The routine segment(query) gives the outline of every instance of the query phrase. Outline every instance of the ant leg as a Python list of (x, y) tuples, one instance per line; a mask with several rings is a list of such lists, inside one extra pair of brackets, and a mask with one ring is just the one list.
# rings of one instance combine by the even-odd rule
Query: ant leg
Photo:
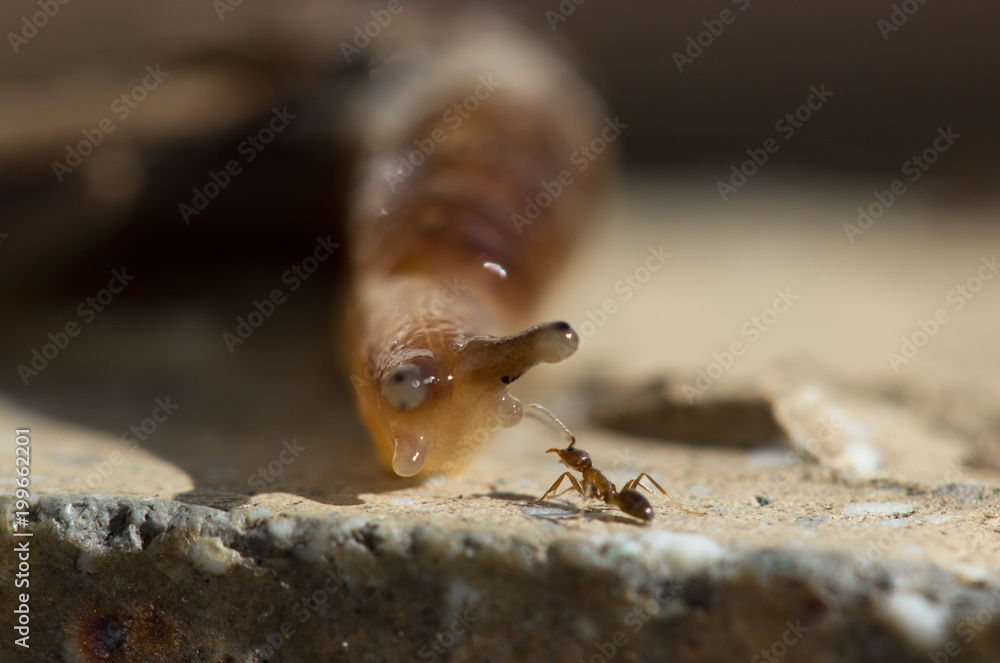
[(568, 477), (572, 485), (568, 490), (573, 489), (577, 490), (582, 496), (584, 493), (582, 487), (576, 478), (569, 472), (564, 472), (544, 494), (541, 498), (529, 504), (537, 504), (545, 500), (550, 494), (554, 496), (564, 478)]
[(694, 511), (687, 509), (681, 505), (671, 496), (650, 476), (646, 473), (642, 471), (635, 479), (628, 482), (624, 485), (622, 490), (631, 489), (635, 489), (641, 487), (652, 495), (654, 493), (646, 486), (641, 484), (641, 480), (644, 476), (647, 479), (665, 496), (677, 507), (683, 511), (695, 515), (708, 515), (704, 512)]

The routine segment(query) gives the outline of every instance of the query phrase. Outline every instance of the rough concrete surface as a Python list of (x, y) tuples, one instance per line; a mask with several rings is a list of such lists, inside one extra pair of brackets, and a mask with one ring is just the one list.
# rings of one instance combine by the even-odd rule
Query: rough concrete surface
[[(733, 206), (719, 205), (707, 180), (636, 185), (610, 207), (542, 317), (569, 320), (585, 339), (577, 357), (527, 376), (517, 395), (546, 404), (567, 421), (583, 447), (618, 485), (646, 471), (697, 517), (653, 496), (656, 519), (646, 526), (613, 509), (569, 495), (532, 505), (563, 469), (545, 449), (562, 444), (558, 434), (533, 420), (500, 434), (463, 474), (417, 482), (389, 477), (376, 466), (330, 351), (329, 313), (333, 275), (303, 290), (231, 354), (220, 336), (281, 270), (244, 274), (246, 302), (197, 296), (141, 306), (170, 275), (150, 275), (101, 316), (25, 388), (12, 370), (64, 322), (74, 303), (23, 304), (3, 355), (5, 398), (0, 405), (3, 528), (0, 532), (0, 611), (6, 624), (17, 604), (13, 485), (14, 429), (31, 430), (30, 567), (31, 650), (18, 649), (7, 626), (0, 640), (3, 661), (776, 661), (989, 661), (1000, 651), (1000, 542), (996, 510), (1000, 461), (996, 336), (1000, 281), (988, 282), (958, 311), (945, 297), (1000, 245), (1000, 228), (983, 223), (996, 209), (966, 208), (957, 227), (919, 225), (944, 213), (931, 200), (905, 200), (894, 213), (910, 222), (885, 220), (850, 245), (841, 227), (870, 187), (850, 182), (815, 189), (764, 181)], [(896, 372), (886, 356), (941, 307), (950, 320)], [(617, 285), (661, 245), (672, 256), (637, 287)], [(783, 291), (794, 298), (784, 312), (766, 313)], [(134, 425), (146, 440), (122, 436)], [(609, 298), (614, 312), (596, 315)]]

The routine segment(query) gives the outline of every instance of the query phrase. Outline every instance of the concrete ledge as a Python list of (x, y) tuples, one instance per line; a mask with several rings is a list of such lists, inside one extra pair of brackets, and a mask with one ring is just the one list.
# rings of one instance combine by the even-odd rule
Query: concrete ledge
[[(34, 507), (32, 594), (37, 597), (32, 654), (47, 660), (249, 661), (260, 660), (553, 660), (769, 660), (851, 660), (855, 661), (922, 660), (950, 640), (965, 646), (953, 626), (995, 606), (1000, 590), (963, 583), (931, 565), (900, 562), (858, 564), (847, 555), (780, 548), (731, 553), (704, 536), (637, 529), (585, 535), (563, 531), (534, 539), (513, 526), (442, 524), (434, 520), (288, 517), (255, 509), (226, 512), (172, 501), (67, 496), (42, 498)], [(962, 661), (1000, 645), (1000, 625), (990, 619)], [(1, 610), (10, 615), (13, 593), (5, 590)], [(14, 541), (6, 530), (0, 543), (7, 550)]]

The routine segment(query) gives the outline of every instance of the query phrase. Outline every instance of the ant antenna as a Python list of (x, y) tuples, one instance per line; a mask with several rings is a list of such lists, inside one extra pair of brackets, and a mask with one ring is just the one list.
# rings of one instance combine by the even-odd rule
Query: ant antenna
[(547, 419), (529, 409), (525, 413), (532, 415), (536, 418), (547, 423), (553, 422), (559, 427), (569, 440), (568, 450), (575, 445), (575, 437), (565, 424), (564, 424), (544, 406), (537, 404), (529, 404), (528, 408), (535, 408), (546, 416)]

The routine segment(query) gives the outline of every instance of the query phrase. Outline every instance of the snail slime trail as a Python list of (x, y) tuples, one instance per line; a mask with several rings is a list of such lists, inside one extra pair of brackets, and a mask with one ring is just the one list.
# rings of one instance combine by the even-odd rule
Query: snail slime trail
[(510, 385), (535, 364), (561, 362), (576, 350), (580, 338), (566, 322), (540, 323), (531, 317), (539, 298), (558, 273), (584, 220), (596, 205), (603, 170), (595, 165), (581, 172), (571, 164), (571, 155), (601, 132), (604, 115), (600, 101), (572, 67), (522, 30), (493, 15), (474, 14), (428, 24), (399, 25), (373, 48), (371, 82), (355, 105), (352, 126), (362, 147), (347, 231), (351, 247), (350, 288), (345, 337), (357, 407), (384, 464), (400, 476), (457, 471), (499, 428), (514, 426), (522, 419), (523, 405), (508, 392)]

